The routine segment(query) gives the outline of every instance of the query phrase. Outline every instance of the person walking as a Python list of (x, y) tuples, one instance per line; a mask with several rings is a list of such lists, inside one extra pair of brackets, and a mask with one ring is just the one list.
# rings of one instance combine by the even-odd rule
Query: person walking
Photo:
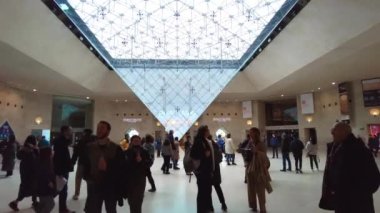
[(156, 187), (155, 182), (152, 175), (151, 168), (154, 162), (155, 156), (155, 148), (153, 144), (154, 143), (154, 139), (153, 136), (148, 134), (145, 138), (146, 142), (144, 143), (143, 148), (148, 152), (150, 160), (149, 162), (151, 163), (148, 168), (147, 173), (147, 177), (149, 182), (151, 186), (151, 189), (147, 190), (150, 192), (154, 192), (156, 191)]
[(96, 138), (92, 134), (92, 130), (90, 129), (86, 129), (83, 131), (83, 135), (82, 137), (74, 147), (73, 154), (71, 159), (73, 167), (78, 161), (76, 172), (75, 181), (75, 192), (73, 198), (73, 200), (78, 200), (80, 194), (81, 184), (84, 174), (83, 167), (84, 159), (86, 155), (86, 147), (87, 147), (89, 143), (94, 142)]
[(273, 157), (271, 158), (275, 159), (273, 158), (278, 158), (278, 147), (280, 144), (278, 137), (277, 138), (276, 134), (272, 134), (272, 136), (270, 140), (270, 144), (272, 148), (273, 153)]
[(198, 191), (197, 198), (197, 212), (200, 213), (213, 212), (212, 195), (213, 175), (215, 171), (215, 162), (214, 149), (212, 143), (214, 143), (207, 138), (210, 136), (210, 132), (207, 126), (201, 126), (198, 130), (196, 137), (195, 137), (193, 145), (191, 149), (190, 156), (192, 159), (196, 161), (198, 165), (194, 172), (196, 176), (197, 180)]
[[(54, 154), (53, 159), (55, 175), (65, 179), (68, 181), (69, 177), (69, 173), (73, 171), (73, 166), (71, 160), (69, 149), (69, 145), (71, 145), (72, 141), (72, 128), (68, 126), (62, 126), (60, 134), (54, 141)], [(67, 183), (59, 194), (59, 213), (72, 213), (72, 211), (67, 208), (67, 200), (68, 188)]]
[[(221, 187), (222, 177), (221, 179), (220, 164), (223, 159), (222, 151), (220, 150), (218, 145), (212, 139), (210, 135), (209, 141), (210, 139), (212, 142), (214, 153), (215, 165), (215, 169), (212, 178), (212, 185), (213, 185), (216, 192), (219, 200), (221, 204), (221, 207), (223, 211), (227, 211), (227, 206), (225, 200), (225, 198)], [(214, 210), (213, 207), (212, 210)]]
[(324, 209), (333, 210), (337, 213), (349, 213), (353, 212), (368, 213), (375, 213), (373, 195), (377, 191), (380, 184), (380, 173), (371, 151), (357, 138), (352, 133), (352, 128), (347, 124), (339, 121), (333, 128), (331, 132), (333, 137), (333, 144), (327, 160), (324, 176), (322, 191), (322, 197), (319, 206)]
[(157, 157), (158, 159), (161, 155), (162, 142), (161, 137), (157, 137), (155, 141), (155, 148), (157, 153)]
[(24, 199), (24, 198), (32, 196), (33, 207), (36, 207), (38, 204), (36, 196), (36, 177), (38, 165), (38, 158), (39, 152), (37, 148), (37, 142), (35, 136), (31, 135), (26, 138), (23, 146), (17, 153), (17, 157), (20, 161), (20, 175), (21, 181), (20, 185), (17, 199), (9, 203), (10, 208), (15, 211), (19, 211), (18, 207), (18, 203)]
[(297, 136), (293, 136), (293, 139), (291, 143), (291, 150), (293, 154), (295, 161), (295, 166), (297, 175), (298, 173), (302, 174), (302, 163), (303, 153), (304, 145), (302, 141), (298, 139), (298, 137)]
[(227, 156), (227, 165), (238, 165), (235, 162), (235, 152), (237, 149), (237, 148), (234, 142), (231, 137), (231, 135), (229, 132), (226, 137), (225, 146), (225, 152)]
[(149, 154), (146, 150), (142, 148), (140, 136), (134, 135), (131, 139), (131, 143), (129, 149), (124, 153), (125, 163), (125, 175), (127, 178), (126, 185), (127, 183), (127, 195), (128, 201), (130, 208), (130, 213), (142, 213), (142, 207), (144, 195), (146, 184), (146, 178), (148, 174), (149, 168), (152, 163), (152, 159), (150, 158)]
[(36, 213), (48, 213), (52, 211), (55, 205), (54, 198), (57, 192), (56, 189), (56, 183), (54, 171), (53, 167), (52, 154), (52, 149), (49, 143), (43, 142), (38, 143), (39, 149), (39, 153), (37, 173), (37, 195), (39, 199), (39, 204), (35, 208)]
[(270, 182), (271, 182), (271, 178), (268, 170), (270, 166), (270, 162), (267, 156), (265, 144), (260, 140), (260, 133), (259, 129), (255, 128), (251, 128), (249, 132), (250, 138), (248, 147), (249, 146), (252, 153), (252, 157), (247, 168), (247, 178), (248, 182), (247, 186), (248, 192), (249, 207), (254, 211), (257, 211), (257, 199), (259, 200), (260, 213), (266, 213), (266, 197), (265, 192), (271, 193), (273, 191)]
[(317, 161), (318, 149), (317, 142), (313, 138), (309, 138), (311, 139), (307, 142), (306, 146), (305, 150), (306, 149), (307, 156), (309, 157), (310, 161), (310, 166), (312, 171), (314, 172), (314, 163), (316, 168), (319, 172), (318, 159)]
[(3, 157), (2, 166), (2, 171), (5, 171), (6, 173), (6, 177), (9, 177), (13, 175), (13, 171), (15, 166), (16, 160), (16, 155), (18, 147), (18, 143), (16, 140), (15, 135), (11, 134), (13, 135), (9, 135), (8, 141), (5, 144), (5, 148), (3, 152), (2, 153)]
[(162, 170), (164, 174), (170, 174), (169, 170), (170, 168), (170, 161), (172, 154), (172, 147), (170, 142), (168, 138), (164, 141), (162, 148), (162, 155), (164, 159), (163, 166), (162, 164), (161, 170)]
[(225, 141), (222, 136), (223, 135), (218, 135), (217, 138), (217, 144), (219, 147), (219, 149), (223, 152), (221, 153), (225, 153)]
[(96, 134), (96, 138), (94, 142), (88, 144), (85, 149), (82, 159), (84, 175), (84, 178), (87, 183), (87, 197), (85, 207), (85, 213), (101, 213), (103, 202), (105, 205), (105, 209), (107, 213), (116, 213), (116, 206), (118, 201), (122, 199), (122, 192), (123, 184), (122, 175), (123, 155), (121, 147), (109, 139), (109, 135), (111, 130), (111, 125), (105, 121), (100, 121), (97, 126)]
[[(290, 152), (290, 146), (292, 139), (288, 134), (284, 133), (283, 132), (282, 139), (282, 145), (281, 149), (282, 153), (283, 167), (284, 168), (280, 171), (284, 172), (288, 171), (292, 171), (291, 166), (291, 162), (289, 154)], [(288, 169), (286, 169), (286, 161), (288, 165)]]

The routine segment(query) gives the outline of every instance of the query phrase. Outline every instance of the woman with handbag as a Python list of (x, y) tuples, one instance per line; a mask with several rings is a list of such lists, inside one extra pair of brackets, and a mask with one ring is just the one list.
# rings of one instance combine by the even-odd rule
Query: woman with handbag
[(250, 138), (247, 146), (252, 151), (252, 156), (247, 167), (247, 168), (248, 192), (249, 206), (253, 211), (257, 212), (257, 199), (259, 200), (260, 213), (266, 213), (266, 209), (265, 202), (266, 204), (265, 191), (270, 193), (273, 191), (270, 182), (271, 182), (271, 178), (268, 170), (270, 166), (269, 160), (267, 156), (265, 144), (260, 140), (260, 133), (259, 129), (255, 128), (251, 128), (249, 132)]

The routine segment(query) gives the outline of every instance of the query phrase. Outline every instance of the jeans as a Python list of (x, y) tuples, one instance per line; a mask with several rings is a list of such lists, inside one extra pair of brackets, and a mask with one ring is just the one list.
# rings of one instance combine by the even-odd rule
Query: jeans
[(197, 198), (197, 213), (207, 213), (211, 211), (213, 207), (212, 202), (212, 182), (211, 175), (199, 174), (197, 176), (196, 174), (197, 180), (198, 191)]
[(163, 154), (164, 162), (162, 168), (163, 172), (169, 172), (170, 162), (171, 156), (164, 156)]
[(148, 168), (147, 177), (152, 189), (156, 189), (156, 188), (154, 180), (152, 176), (151, 170), (152, 169)]
[(227, 162), (227, 164), (231, 164), (230, 163), (234, 164), (235, 162), (235, 154), (226, 154)]
[(302, 169), (302, 153), (298, 153), (296, 154), (292, 154), (294, 155), (295, 163), (296, 171), (301, 171)]
[(39, 203), (35, 210), (36, 212), (37, 213), (50, 213), (53, 209), (55, 205), (54, 198), (53, 196), (40, 196), (39, 199)]
[(274, 157), (278, 158), (278, 146), (272, 146), (273, 154), (273, 158), (276, 158)]
[[(67, 210), (67, 203), (66, 205), (67, 200), (68, 188), (67, 183), (59, 194), (59, 210), (62, 211)], [(68, 182), (69, 178), (69, 174), (67, 173), (68, 174), (64, 174), (63, 176)]]
[(108, 193), (104, 193), (104, 189), (100, 188), (96, 184), (92, 183), (87, 183), (88, 191), (86, 202), (85, 212), (90, 213), (101, 213), (102, 211), (102, 206), (104, 201), (106, 212), (109, 213), (114, 213), (118, 212), (116, 210), (117, 200), (114, 194)]
[(311, 169), (313, 170), (314, 169), (313, 165), (313, 161), (314, 162), (317, 169), (319, 169), (317, 158), (317, 156), (315, 155), (309, 155)]
[(284, 152), (282, 153), (283, 163), (283, 170), (286, 170), (286, 161), (288, 164), (288, 170), (291, 170), (291, 161), (289, 155), (289, 153), (288, 152)]

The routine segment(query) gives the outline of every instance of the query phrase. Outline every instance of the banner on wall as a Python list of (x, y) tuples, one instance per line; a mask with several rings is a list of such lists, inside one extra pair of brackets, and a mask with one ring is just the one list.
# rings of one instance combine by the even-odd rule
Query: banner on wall
[(305, 93), (307, 94), (302, 94), (300, 97), (301, 106), (301, 110), (302, 114), (313, 114), (314, 112), (314, 102), (313, 93)]
[(0, 140), (4, 140), (8, 138), (9, 136), (9, 135), (13, 134), (14, 136), (14, 132), (9, 124), (8, 120), (7, 122), (6, 120), (0, 127)]
[(252, 118), (252, 102), (250, 101), (243, 101), (242, 104), (243, 118)]

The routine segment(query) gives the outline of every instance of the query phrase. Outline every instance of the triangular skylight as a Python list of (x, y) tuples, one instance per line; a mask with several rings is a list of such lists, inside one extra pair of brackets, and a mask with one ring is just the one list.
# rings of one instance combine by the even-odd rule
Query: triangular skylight
[(109, 63), (124, 81), (136, 94), (166, 128), (175, 130), (177, 136), (182, 136), (192, 125), (227, 84), (236, 74), (242, 66), (268, 35), (284, 17), (287, 12), (293, 7), (297, 0), (54, 0), (94, 46)]

